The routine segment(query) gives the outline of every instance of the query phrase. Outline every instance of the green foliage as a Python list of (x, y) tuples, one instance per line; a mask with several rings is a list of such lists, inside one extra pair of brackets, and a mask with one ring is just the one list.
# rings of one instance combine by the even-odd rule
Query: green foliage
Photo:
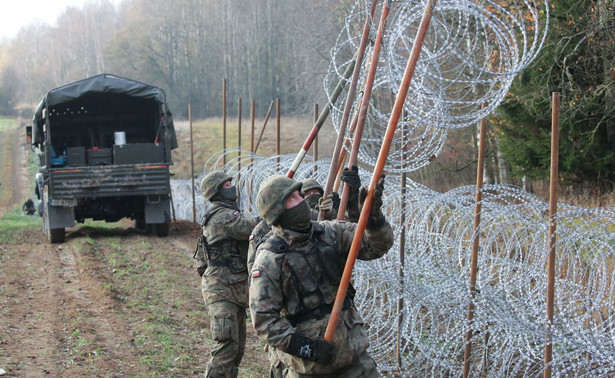
[(615, 47), (614, 40), (615, 20), (612, 1), (563, 1), (551, 4), (550, 31), (539, 59), (516, 79), (506, 100), (499, 109), (502, 153), (511, 165), (513, 176), (533, 178), (548, 178), (550, 169), (551, 98), (553, 92), (561, 93), (560, 120), (560, 141), (559, 168), (560, 176), (568, 181), (581, 183), (594, 182), (611, 186), (615, 181), (615, 110), (614, 106), (615, 82)]

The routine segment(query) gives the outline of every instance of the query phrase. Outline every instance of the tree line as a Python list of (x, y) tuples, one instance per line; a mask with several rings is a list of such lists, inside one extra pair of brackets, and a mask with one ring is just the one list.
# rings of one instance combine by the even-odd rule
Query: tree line
[[(199, 118), (218, 116), (222, 113), (222, 79), (227, 78), (227, 99), (256, 99), (257, 114), (265, 114), (272, 99), (282, 98), (284, 114), (309, 114), (314, 103), (325, 103), (323, 80), (328, 69), (331, 49), (335, 44), (346, 16), (350, 14), (355, 0), (311, 0), (299, 1), (277, 0), (125, 0), (117, 7), (109, 0), (93, 0), (81, 8), (69, 7), (59, 17), (55, 26), (33, 23), (22, 29), (14, 39), (0, 42), (0, 114), (14, 115), (20, 112), (27, 118), (45, 93), (52, 88), (103, 72), (119, 75), (160, 86), (166, 91), (170, 106), (177, 118), (187, 116), (187, 103), (191, 102), (193, 116)], [(544, 179), (549, 176), (551, 93), (557, 90), (561, 95), (560, 175), (570, 182), (597, 184), (611, 189), (615, 182), (615, 0), (564, 0), (550, 3), (549, 30), (545, 44), (537, 60), (516, 78), (505, 101), (489, 119), (494, 131), (490, 136), (489, 146), (494, 166), (508, 164), (512, 178)]]
[(322, 80), (328, 68), (329, 50), (334, 44), (348, 6), (345, 1), (229, 0), (124, 0), (117, 9), (110, 0), (95, 0), (82, 7), (68, 7), (58, 18), (55, 26), (34, 23), (22, 29), (14, 39), (1, 44), (0, 77), (0, 114), (14, 114), (19, 110), (30, 111), (48, 90), (67, 83), (104, 72), (126, 77), (162, 87), (166, 92), (172, 110), (179, 116), (186, 116), (188, 102), (192, 103), (195, 118), (221, 115), (222, 79), (227, 78), (227, 99), (256, 99), (261, 111), (265, 112), (271, 100), (282, 97), (285, 112), (292, 114), (309, 111), (316, 100), (325, 101)]

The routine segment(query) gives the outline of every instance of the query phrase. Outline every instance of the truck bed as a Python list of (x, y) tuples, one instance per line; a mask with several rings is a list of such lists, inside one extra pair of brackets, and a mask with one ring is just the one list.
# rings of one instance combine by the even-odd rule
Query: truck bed
[(165, 164), (147, 164), (92, 166), (57, 168), (52, 168), (49, 172), (49, 189), (50, 199), (67, 200), (84, 198), (101, 197), (155, 195), (165, 195), (170, 193), (169, 172), (169, 166)]

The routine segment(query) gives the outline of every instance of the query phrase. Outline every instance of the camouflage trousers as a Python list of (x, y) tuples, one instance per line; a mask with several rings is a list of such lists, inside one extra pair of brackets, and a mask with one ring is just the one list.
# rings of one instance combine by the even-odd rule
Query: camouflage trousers
[(282, 362), (277, 359), (271, 359), (273, 357), (270, 355), (271, 364), (270, 369), (270, 378), (306, 378), (310, 377), (315, 378), (338, 378), (342, 377), (347, 378), (378, 378), (379, 376), (376, 364), (372, 357), (366, 352), (361, 355), (358, 361), (351, 365), (340, 369), (330, 374), (320, 375), (309, 375), (298, 373), (287, 368)]
[(210, 316), (211, 328), (211, 337), (216, 343), (211, 352), (211, 357), (208, 363), (206, 373), (206, 377), (225, 378), (229, 377), (234, 378), (238, 376), (238, 368), (244, 354), (246, 342), (246, 309), (232, 302), (224, 301), (219, 301), (208, 305), (208, 311)]

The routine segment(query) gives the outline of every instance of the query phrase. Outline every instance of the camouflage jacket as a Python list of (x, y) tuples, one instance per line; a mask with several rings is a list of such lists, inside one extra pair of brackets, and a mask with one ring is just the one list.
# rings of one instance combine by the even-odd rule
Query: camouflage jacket
[[(282, 238), (289, 248), (275, 250), (269, 240), (259, 246), (251, 273), (250, 294), (250, 308), (253, 325), (259, 338), (273, 347), (277, 358), (293, 371), (303, 374), (328, 374), (354, 363), (367, 349), (369, 341), (362, 327), (363, 322), (352, 302), (342, 310), (332, 341), (335, 355), (333, 360), (328, 366), (285, 353), (293, 333), (299, 332), (313, 339), (322, 339), (328, 323), (330, 308), (323, 318), (309, 318), (297, 321), (311, 309), (333, 304), (357, 224), (335, 221), (312, 222), (312, 230), (309, 235), (297, 233), (274, 226), (272, 239)], [(377, 230), (366, 230), (358, 254), (360, 260), (369, 260), (381, 257), (390, 249), (394, 241), (391, 227), (387, 222)]]
[(241, 213), (236, 207), (224, 202), (215, 201), (211, 210), (213, 214), (203, 228), (203, 234), (207, 241), (208, 246), (207, 267), (202, 277), (201, 289), (206, 304), (224, 300), (230, 301), (242, 306), (248, 306), (248, 290), (246, 261), (249, 235), (257, 222), (257, 218)]

